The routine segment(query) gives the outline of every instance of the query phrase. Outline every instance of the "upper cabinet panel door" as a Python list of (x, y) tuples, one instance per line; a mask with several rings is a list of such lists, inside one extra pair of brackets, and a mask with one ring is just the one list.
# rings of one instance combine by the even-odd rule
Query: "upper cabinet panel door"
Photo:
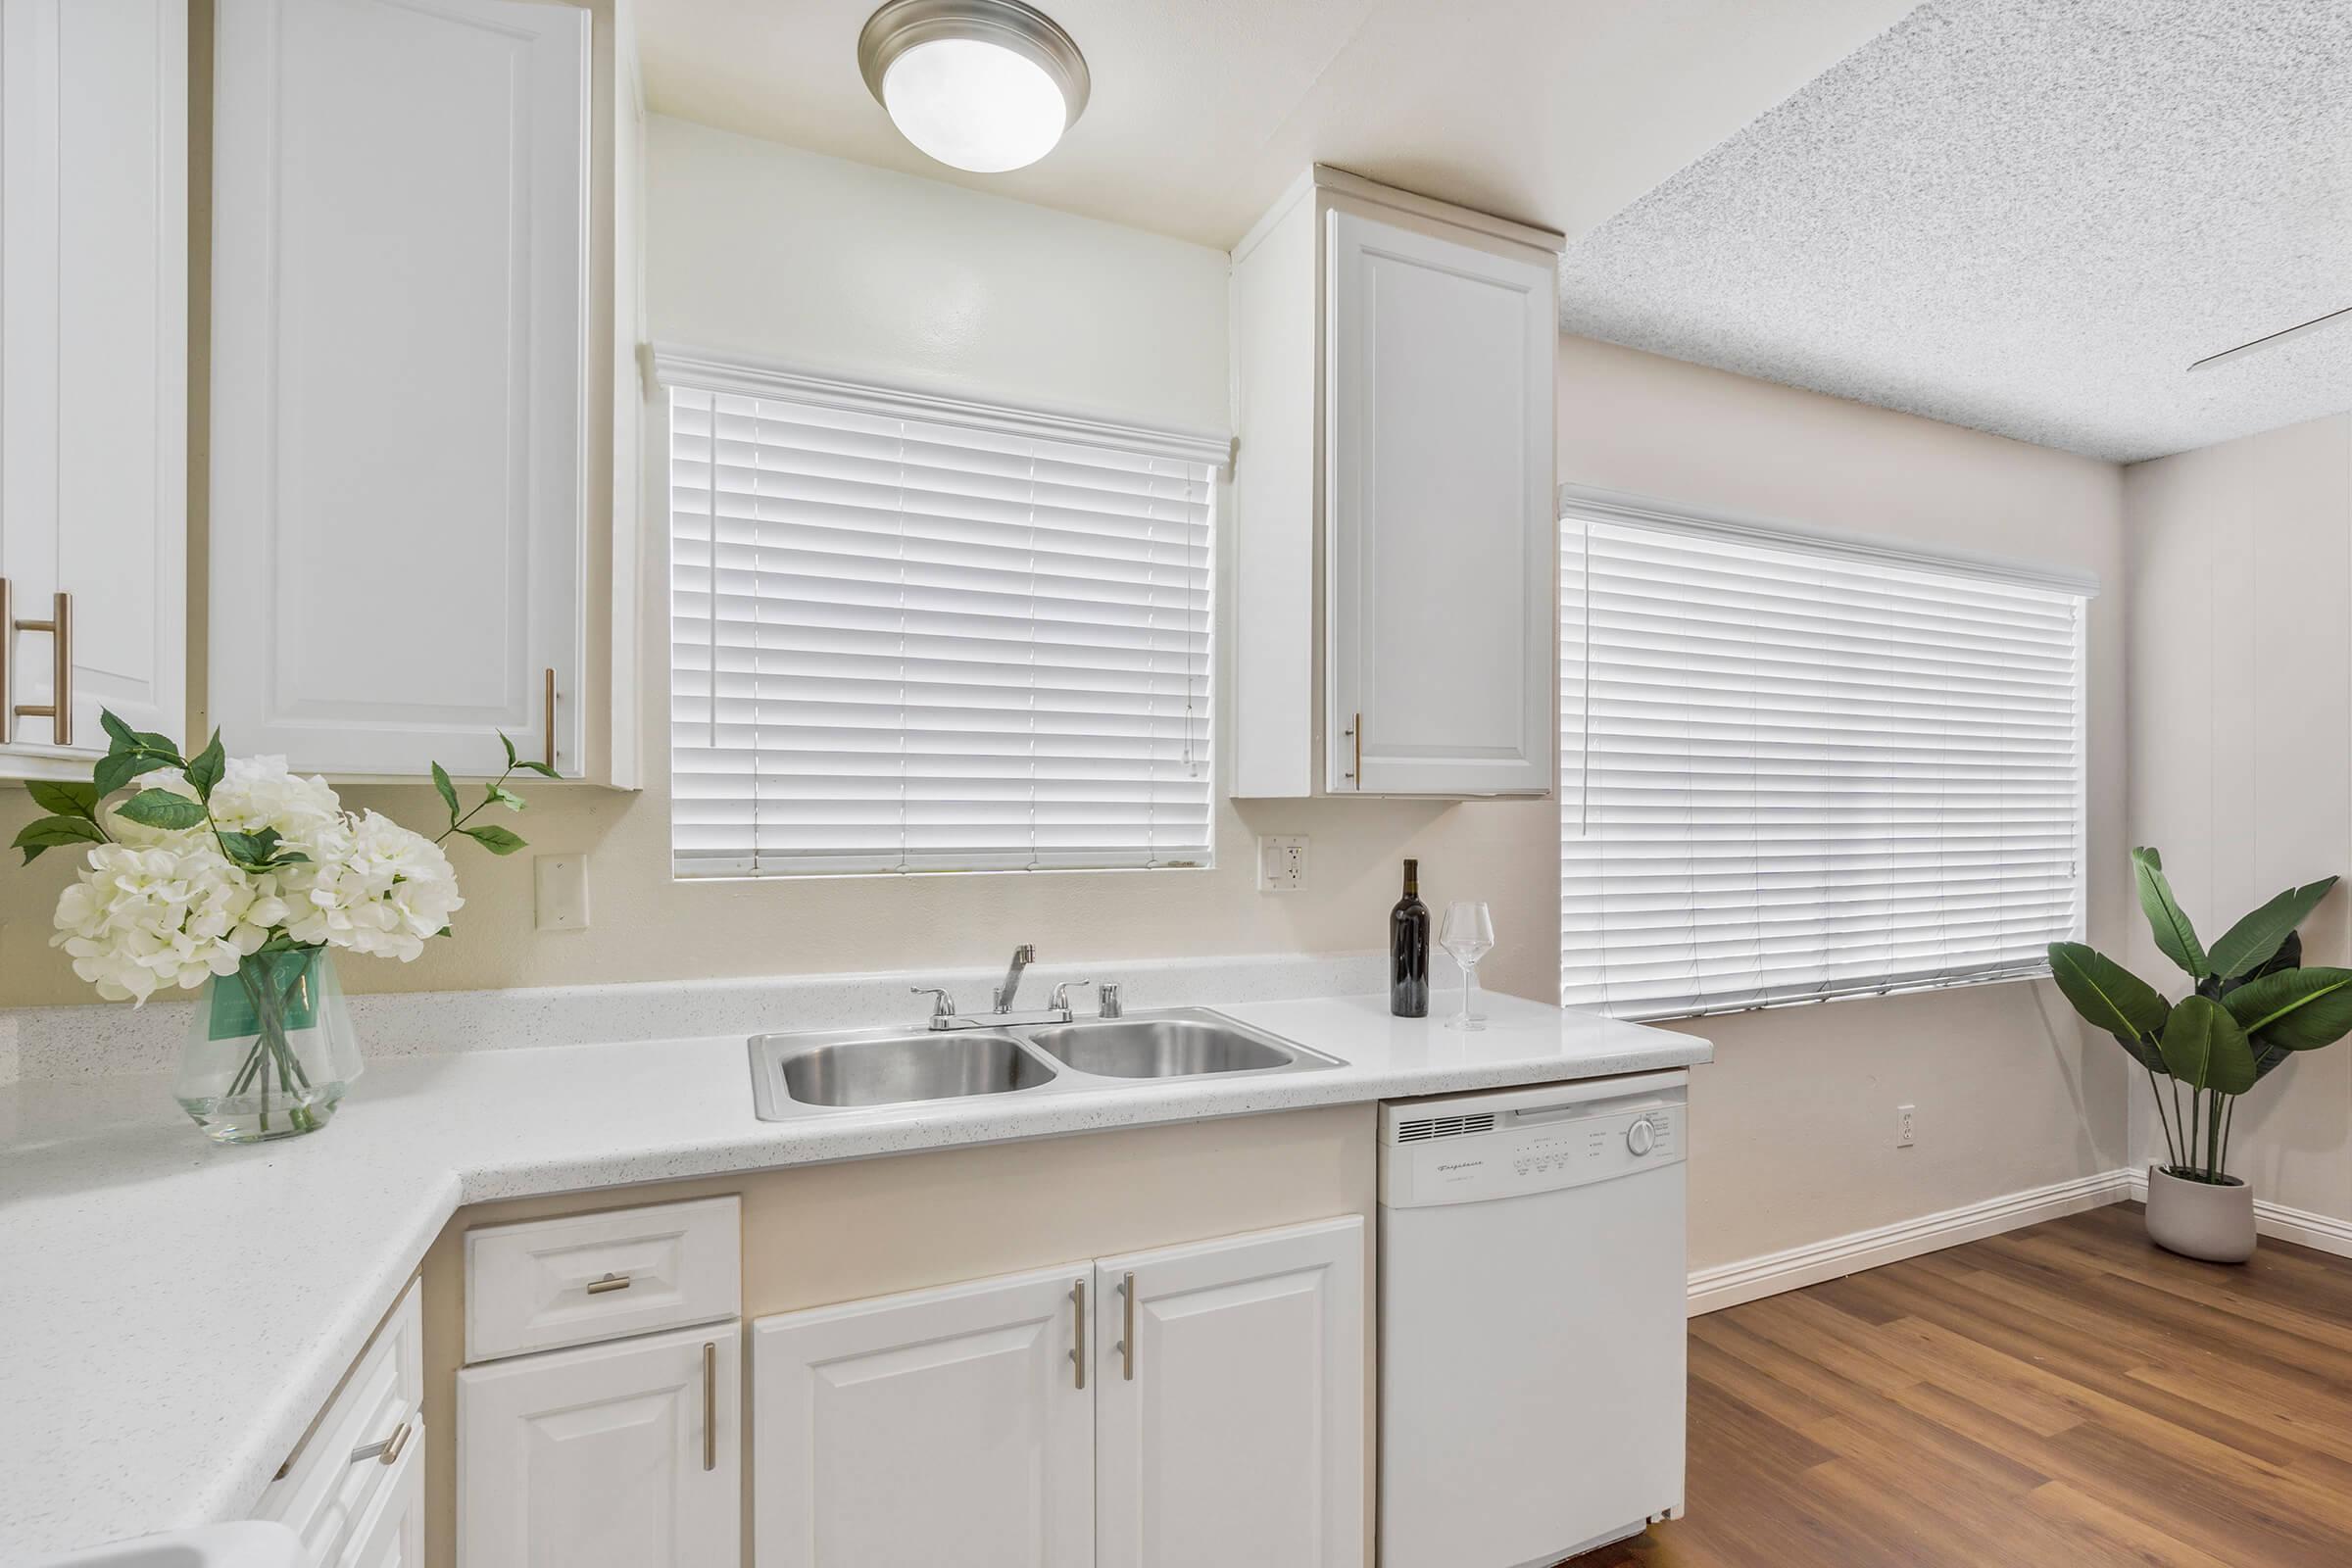
[(498, 732), (570, 775), (580, 772), (589, 14), (572, 6), (498, 0), (219, 0), (216, 51), (210, 711), (238, 753), (284, 753), (302, 771), (417, 775), (432, 758), (461, 772), (494, 771), (505, 762)]
[(1364, 1241), (1361, 1217), (1348, 1218), (1098, 1261), (1096, 1319), (1098, 1400), (1098, 1562), (1104, 1568), (1363, 1568), (1365, 1491)]
[(1327, 787), (1334, 791), (1455, 795), (1548, 792), (1553, 783), (1554, 534), (1552, 492), (1554, 371), (1558, 331), (1555, 273), (1547, 260), (1483, 248), (1334, 209), (1327, 243)]
[(1082, 1568), (1093, 1559), (1094, 1394), (1080, 1376), (1077, 1315), (1092, 1265), (1075, 1265), (763, 1318), (753, 1325), (755, 1544), (757, 1568)]
[(186, 6), (182, 0), (0, 0), (0, 776), (87, 773), (86, 757), (107, 749), (98, 713), (110, 709), (137, 728), (179, 736), (185, 726)]

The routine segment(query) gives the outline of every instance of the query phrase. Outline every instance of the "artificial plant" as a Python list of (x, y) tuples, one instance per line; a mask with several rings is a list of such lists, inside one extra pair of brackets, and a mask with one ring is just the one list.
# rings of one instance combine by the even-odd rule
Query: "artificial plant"
[(2237, 921), (2208, 950), (2173, 893), (2155, 848), (2132, 851), (2136, 890), (2159, 950), (2192, 980), (2192, 992), (2176, 1003), (2118, 963), (2082, 943), (2054, 943), (2047, 949), (2054, 979), (2083, 1019), (2113, 1036), (2146, 1072), (2166, 1138), (2171, 1175), (2210, 1184), (2224, 1184), (2235, 1102), (2294, 1053), (2328, 1046), (2352, 1030), (2352, 968), (2303, 967), (2297, 927), (2338, 880), (2334, 877), (2287, 890)]

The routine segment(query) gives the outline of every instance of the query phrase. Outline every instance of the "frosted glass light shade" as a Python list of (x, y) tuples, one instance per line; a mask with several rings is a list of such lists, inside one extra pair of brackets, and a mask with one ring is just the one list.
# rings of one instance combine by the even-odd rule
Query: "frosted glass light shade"
[(1059, 87), (1042, 67), (1018, 52), (981, 39), (947, 38), (915, 45), (892, 63), (883, 80), (883, 104), (897, 126), (916, 148), (940, 162), (973, 172), (997, 172), (1022, 168), (1045, 156), (1060, 140), (1069, 113)]
[(907, 140), (934, 160), (974, 172), (1004, 172), (1034, 163), (1051, 151), (1084, 109), (1091, 88), (1088, 69), (1073, 39), (1048, 16), (1019, 0), (888, 0), (868, 20), (858, 39), (858, 67), (870, 90)]

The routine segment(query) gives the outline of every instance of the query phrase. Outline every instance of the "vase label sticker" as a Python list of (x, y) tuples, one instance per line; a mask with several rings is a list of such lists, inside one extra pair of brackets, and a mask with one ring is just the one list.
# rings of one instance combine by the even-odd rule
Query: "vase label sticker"
[(212, 984), (208, 1035), (212, 1041), (248, 1039), (263, 1032), (254, 993), (258, 987), (264, 994), (264, 1004), (275, 1007), (281, 1016), (280, 1032), (288, 1034), (317, 1027), (319, 998), (319, 954), (312, 951), (256, 955), (244, 960), (237, 976), (217, 976)]

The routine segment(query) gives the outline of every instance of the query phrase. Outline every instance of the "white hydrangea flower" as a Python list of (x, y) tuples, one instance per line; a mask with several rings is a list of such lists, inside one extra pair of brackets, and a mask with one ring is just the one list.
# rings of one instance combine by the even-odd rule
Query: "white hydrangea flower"
[(299, 944), (322, 943), (368, 955), (412, 961), (421, 955), (424, 941), (440, 932), (463, 903), (452, 864), (440, 846), (370, 809), (355, 818), (343, 818), (311, 841), (312, 864), (287, 867), (282, 876), (287, 905), (286, 933)]
[(324, 832), (343, 823), (343, 810), (338, 796), (322, 777), (292, 775), (282, 755), (229, 759), (209, 802), (212, 814), (223, 831), (248, 833), (273, 829), (287, 845), (306, 848)]
[(193, 988), (211, 976), (235, 974), (240, 959), (261, 948), (285, 908), (270, 876), (249, 877), (227, 861), (205, 835), (177, 835), (191, 841), (183, 846), (94, 845), (77, 881), (63, 891), (55, 914), (52, 946), (66, 950), (78, 976), (94, 985), (106, 1000), (143, 1002), (158, 990)]

